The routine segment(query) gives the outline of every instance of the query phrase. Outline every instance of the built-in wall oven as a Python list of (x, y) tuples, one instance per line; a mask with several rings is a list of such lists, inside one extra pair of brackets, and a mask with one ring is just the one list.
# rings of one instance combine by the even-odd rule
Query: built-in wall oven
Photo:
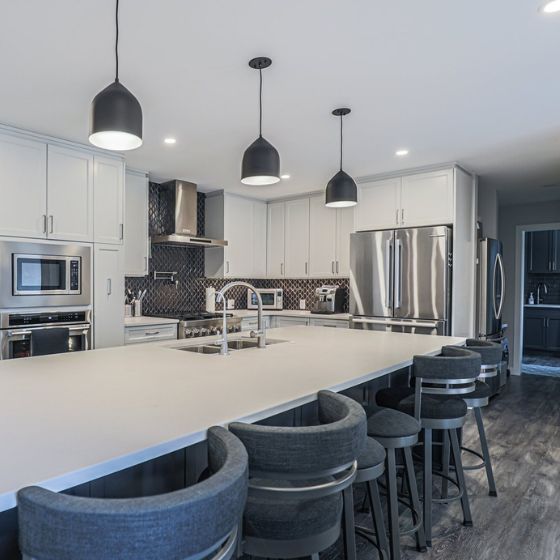
[(71, 352), (89, 350), (91, 342), (91, 310), (50, 310), (34, 312), (14, 310), (10, 311), (0, 312), (0, 360), (28, 357), (37, 355), (32, 344), (33, 333), (40, 333), (45, 334), (55, 329), (68, 331), (65, 337), (65, 347), (59, 351), (64, 352)]
[(91, 271), (91, 247), (86, 245), (50, 243), (33, 243), (17, 241), (1, 241), (0, 246), (0, 309), (47, 307), (57, 308), (69, 306), (91, 305), (90, 275)]

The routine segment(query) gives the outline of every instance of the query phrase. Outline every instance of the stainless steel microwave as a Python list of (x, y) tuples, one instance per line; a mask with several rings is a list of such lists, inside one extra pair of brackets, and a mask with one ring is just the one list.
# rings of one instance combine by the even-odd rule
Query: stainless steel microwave
[[(257, 290), (261, 297), (263, 309), (276, 310), (283, 310), (283, 289), (257, 289)], [(257, 299), (252, 290), (248, 289), (247, 302), (247, 309), (257, 309), (258, 307)]]
[(82, 305), (90, 305), (91, 247), (87, 246), (52, 243), (34, 243), (5, 241), (0, 243), (0, 308)]

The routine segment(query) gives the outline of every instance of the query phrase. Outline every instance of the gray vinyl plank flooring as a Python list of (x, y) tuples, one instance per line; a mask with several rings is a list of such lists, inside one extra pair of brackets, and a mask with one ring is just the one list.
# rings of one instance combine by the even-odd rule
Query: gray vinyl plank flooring
[[(446, 505), (434, 504), (433, 548), (423, 554), (417, 552), (411, 537), (402, 538), (404, 560), (560, 560), (560, 378), (530, 375), (511, 378), (506, 389), (484, 409), (485, 424), (491, 452), (498, 491), (498, 498), (488, 496), (484, 469), (466, 472), (474, 524), (472, 528), (463, 527), (459, 502)], [(469, 447), (478, 448), (478, 438), (474, 419), (470, 414), (464, 433), (464, 443)], [(377, 560), (377, 553), (367, 542), (358, 537), (358, 560)], [(321, 560), (337, 560), (343, 556), (340, 544), (321, 554)], [(357, 513), (357, 523), (368, 525), (368, 517)], [(357, 490), (356, 501), (361, 496)]]

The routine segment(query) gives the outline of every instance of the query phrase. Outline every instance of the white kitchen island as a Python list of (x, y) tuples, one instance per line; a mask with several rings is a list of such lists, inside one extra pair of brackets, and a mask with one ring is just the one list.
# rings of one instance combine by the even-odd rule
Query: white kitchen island
[(344, 390), (410, 365), (414, 354), (435, 354), (446, 344), (462, 344), (465, 339), (459, 338), (312, 327), (292, 327), (269, 330), (270, 338), (287, 342), (272, 344), (265, 349), (233, 350), (229, 356), (196, 354), (178, 349), (201, 342), (196, 340), (157, 343), (0, 362), (0, 442), (2, 453), (0, 464), (0, 512), (15, 507), (17, 490), (27, 485), (39, 485), (59, 492), (205, 440), (207, 427), (238, 421), (255, 422), (313, 401), (320, 389)]

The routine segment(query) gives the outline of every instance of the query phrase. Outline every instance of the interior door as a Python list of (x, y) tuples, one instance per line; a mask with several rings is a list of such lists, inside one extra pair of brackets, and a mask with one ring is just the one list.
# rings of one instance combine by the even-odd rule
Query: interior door
[(401, 318), (436, 320), (447, 319), (448, 301), (449, 267), (448, 263), (449, 245), (449, 230), (445, 226), (431, 227), (397, 230), (395, 234), (395, 261), (394, 316)]
[(363, 232), (351, 234), (350, 243), (350, 314), (369, 317), (393, 317), (393, 273), (394, 247), (394, 233), (391, 229), (387, 231)]

